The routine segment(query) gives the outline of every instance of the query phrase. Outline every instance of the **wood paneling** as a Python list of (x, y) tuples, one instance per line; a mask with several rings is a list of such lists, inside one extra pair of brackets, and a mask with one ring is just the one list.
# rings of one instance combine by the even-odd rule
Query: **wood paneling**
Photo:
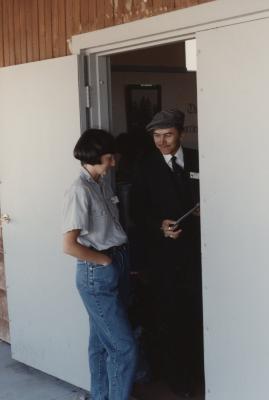
[(97, 0), (90, 0), (89, 3), (89, 31), (97, 30), (96, 29), (96, 24), (97, 6)]
[(101, 29), (105, 27), (105, 0), (97, 0), (96, 11), (96, 29)]
[(80, 6), (81, 24), (81, 31), (83, 32), (87, 32), (90, 30), (89, 15), (89, 1), (87, 0), (80, 0)]
[(0, 67), (3, 67), (5, 65), (4, 58), (4, 47), (3, 42), (4, 44), (3, 31), (3, 13), (2, 0), (0, 0)]
[(67, 55), (69, 51), (67, 41), (73, 35), (127, 22), (181, 8), (192, 6), (215, 0), (0, 0), (0, 67)]
[[(23, 2), (19, 1), (19, 17), (20, 29), (19, 36), (20, 44), (21, 58), (20, 63), (25, 63), (30, 60), (27, 60), (27, 44), (26, 25), (26, 13), (27, 7), (24, 5), (27, 3), (21, 3)], [(17, 41), (17, 36), (16, 39)]]
[(1, 339), (8, 342), (10, 341), (9, 332), (8, 306), (7, 305), (6, 283), (5, 279), (4, 262), (3, 248), (2, 237), (2, 231), (0, 227), (0, 339)]
[(105, 26), (113, 26), (114, 24), (114, 5), (112, 0), (105, 0), (104, 4), (105, 8)]
[(58, 9), (59, 21), (58, 26), (59, 30), (58, 35), (59, 55), (60, 56), (65, 56), (67, 53), (67, 42), (66, 37), (67, 39), (66, 30), (66, 7), (65, 0), (58, 0)]
[(42, 60), (46, 58), (46, 54), (45, 35), (45, 0), (38, 0), (38, 15), (39, 39), (39, 56), (40, 60)]
[(54, 57), (53, 56), (53, 51), (52, 32), (52, 0), (45, 0), (44, 4), (45, 8), (44, 13), (45, 11), (45, 19), (44, 17), (45, 23), (45, 57), (46, 59)]

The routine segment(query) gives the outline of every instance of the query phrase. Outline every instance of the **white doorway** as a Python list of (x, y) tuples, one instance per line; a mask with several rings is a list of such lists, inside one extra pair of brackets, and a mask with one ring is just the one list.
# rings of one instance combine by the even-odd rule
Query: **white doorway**
[[(147, 257), (141, 250), (144, 246), (139, 237), (139, 232), (130, 215), (130, 201), (134, 172), (138, 165), (154, 148), (151, 137), (145, 128), (157, 111), (179, 108), (185, 115), (185, 133), (183, 146), (192, 150), (198, 159), (197, 87), (195, 71), (186, 70), (185, 41), (111, 55), (109, 59), (110, 70), (108, 75), (111, 82), (110, 90), (111, 94), (111, 130), (119, 146), (120, 157), (116, 178), (123, 226), (128, 234), (130, 244), (132, 296), (133, 304), (130, 309), (130, 318), (136, 330), (142, 332), (139, 341), (151, 378), (149, 383), (142, 390), (141, 395), (147, 398), (165, 399), (172, 395), (178, 398), (179, 394), (191, 395), (198, 399), (204, 398), (203, 345), (201, 265), (200, 231), (199, 220), (193, 226), (193, 236), (198, 236), (198, 246), (191, 250), (198, 253), (194, 261), (189, 263), (190, 280), (184, 284), (184, 277), (179, 278), (178, 283), (182, 293), (188, 285), (184, 298), (185, 304), (183, 311), (179, 305), (177, 309), (176, 325), (181, 325), (180, 334), (175, 341), (174, 346), (180, 354), (175, 370), (167, 377), (160, 367), (162, 357), (161, 352), (162, 345), (158, 346), (155, 339), (160, 334), (159, 327), (166, 325), (159, 317), (155, 317), (157, 305), (152, 307), (150, 296), (146, 295), (152, 291), (152, 284), (148, 268), (145, 264)], [(172, 384), (173, 376), (177, 376), (177, 386)], [(196, 180), (194, 184), (198, 187), (200, 181)], [(172, 336), (170, 331), (170, 342)]]

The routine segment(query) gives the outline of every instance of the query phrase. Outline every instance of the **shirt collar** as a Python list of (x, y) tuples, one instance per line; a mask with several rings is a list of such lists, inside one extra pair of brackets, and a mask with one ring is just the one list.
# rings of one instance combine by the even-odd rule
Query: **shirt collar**
[[(175, 154), (177, 164), (184, 168), (184, 158), (183, 149), (181, 145)], [(163, 154), (163, 156), (167, 164), (171, 167), (171, 163), (172, 155), (170, 154)]]
[[(84, 167), (81, 167), (80, 173), (80, 177), (90, 183), (93, 183), (97, 184), (97, 183), (90, 174)], [(100, 176), (98, 184), (99, 183), (101, 183), (103, 181), (103, 177), (101, 177)]]

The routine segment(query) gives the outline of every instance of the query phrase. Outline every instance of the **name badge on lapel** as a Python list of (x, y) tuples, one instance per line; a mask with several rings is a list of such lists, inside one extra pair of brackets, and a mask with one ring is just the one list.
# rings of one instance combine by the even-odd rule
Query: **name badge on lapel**
[(111, 199), (112, 204), (118, 204), (119, 202), (118, 196), (113, 196)]
[(190, 172), (190, 179), (192, 179), (199, 180), (199, 173), (197, 172)]

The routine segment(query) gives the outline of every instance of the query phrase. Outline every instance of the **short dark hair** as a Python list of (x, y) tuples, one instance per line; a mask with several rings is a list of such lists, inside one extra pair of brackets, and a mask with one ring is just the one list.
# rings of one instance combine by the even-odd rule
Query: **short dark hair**
[(76, 159), (80, 160), (82, 165), (87, 164), (95, 165), (101, 163), (101, 156), (105, 154), (114, 154), (115, 152), (114, 138), (111, 134), (101, 129), (87, 129), (81, 136), (76, 144), (74, 149), (73, 154)]

